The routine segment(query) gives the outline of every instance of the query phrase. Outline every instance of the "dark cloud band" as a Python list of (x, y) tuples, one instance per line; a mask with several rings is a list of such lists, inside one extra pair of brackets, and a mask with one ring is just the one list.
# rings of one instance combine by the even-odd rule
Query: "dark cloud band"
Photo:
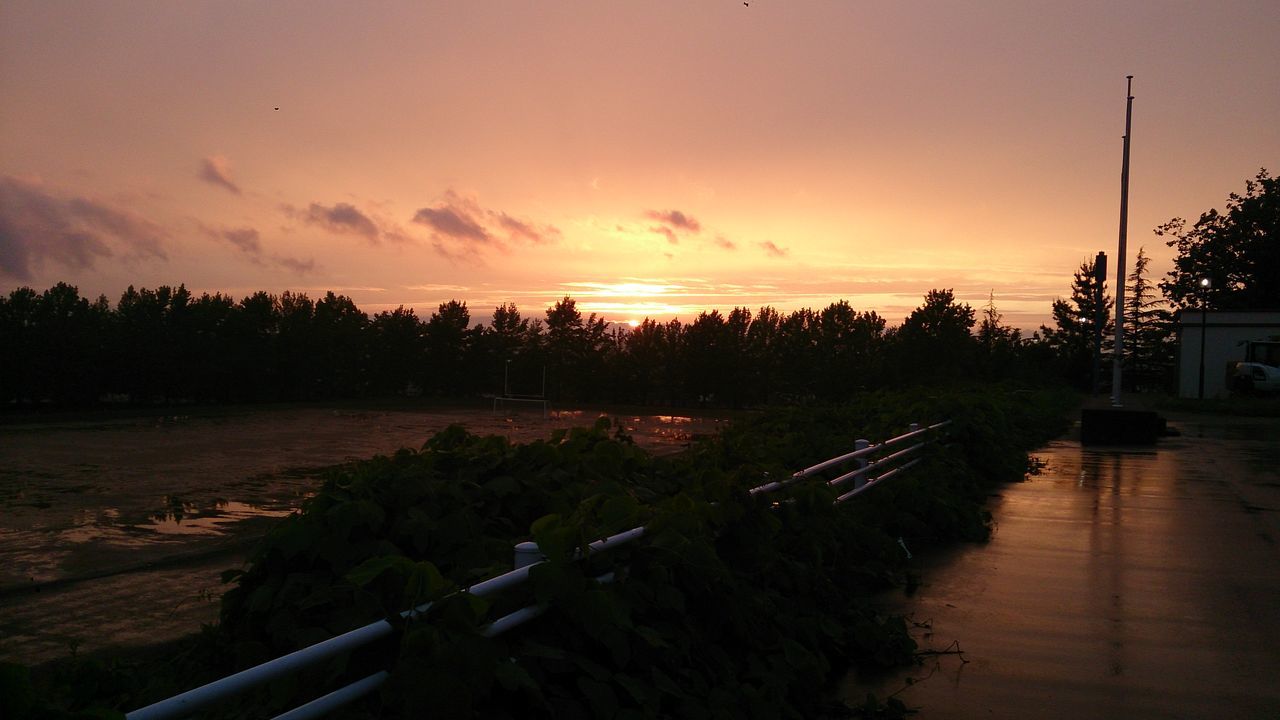
[(98, 259), (120, 254), (126, 257), (164, 259), (167, 234), (156, 224), (132, 213), (87, 198), (58, 196), (37, 184), (6, 176), (0, 178), (0, 273), (24, 281), (32, 279), (34, 268), (49, 260), (72, 268), (83, 269), (92, 268)]

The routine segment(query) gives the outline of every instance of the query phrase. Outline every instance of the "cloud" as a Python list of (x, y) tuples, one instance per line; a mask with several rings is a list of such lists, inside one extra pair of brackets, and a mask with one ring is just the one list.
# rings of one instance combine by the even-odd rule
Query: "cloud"
[(166, 258), (163, 247), (168, 235), (158, 225), (129, 212), (81, 197), (62, 197), (48, 191), (39, 184), (5, 176), (0, 178), (0, 273), (25, 281), (32, 279), (35, 267), (49, 260), (76, 269), (92, 268), (98, 259), (120, 255), (127, 258)]
[(376, 242), (379, 237), (378, 227), (368, 216), (351, 204), (341, 202), (328, 206), (313, 202), (306, 211), (300, 213), (303, 220), (308, 223), (319, 226), (337, 234), (355, 234), (363, 237), (372, 242)]
[(294, 273), (305, 274), (314, 270), (316, 266), (314, 259), (301, 260), (293, 257), (273, 255), (270, 260), (277, 266), (296, 272)]
[(476, 216), (479, 207), (471, 202), (462, 200), (450, 192), (445, 202), (433, 207), (420, 208), (415, 214), (412, 221), (428, 227), (434, 235), (468, 243), (487, 245), (494, 242), (494, 238)]
[(481, 206), (475, 198), (463, 196), (452, 190), (447, 190), (442, 200), (431, 206), (420, 208), (414, 215), (411, 221), (427, 228), (431, 235), (433, 249), (442, 256), (452, 259), (475, 258), (482, 248), (495, 248), (503, 252), (513, 244), (540, 245), (558, 241), (561, 236), (560, 230), (552, 225), (540, 224)]
[(258, 230), (250, 227), (225, 230), (221, 232), (221, 238), (244, 251), (254, 254), (260, 253), (261, 249)]
[(723, 249), (730, 250), (736, 250), (737, 247), (735, 243), (721, 235), (718, 235), (713, 242), (717, 246)]
[(651, 226), (650, 231), (664, 236), (670, 244), (677, 245), (679, 241), (675, 231), (668, 227), (664, 226)]
[(231, 176), (229, 162), (226, 157), (214, 155), (203, 158), (198, 176), (202, 180), (238, 195), (242, 194), (241, 188), (234, 181)]
[(405, 289), (418, 291), (431, 292), (469, 292), (472, 288), (466, 286), (447, 284), (425, 284), (419, 285), (404, 286)]
[(779, 258), (786, 257), (789, 253), (789, 249), (781, 248), (771, 241), (765, 241), (757, 244), (770, 256)]
[(496, 220), (499, 226), (508, 233), (508, 237), (512, 242), (523, 241), (533, 244), (543, 244), (555, 241), (560, 238), (560, 231), (551, 225), (536, 226), (529, 222), (516, 219), (502, 212), (490, 213)]
[(314, 259), (301, 259), (276, 254), (264, 255), (260, 235), (257, 229), (252, 227), (216, 229), (200, 224), (200, 229), (213, 239), (226, 242), (237, 248), (253, 263), (257, 265), (269, 264), (300, 274), (310, 273), (316, 266)]
[(645, 212), (645, 217), (659, 222), (673, 229), (681, 230), (695, 234), (701, 231), (701, 225), (697, 220), (681, 211), (677, 210), (661, 211), (650, 210)]

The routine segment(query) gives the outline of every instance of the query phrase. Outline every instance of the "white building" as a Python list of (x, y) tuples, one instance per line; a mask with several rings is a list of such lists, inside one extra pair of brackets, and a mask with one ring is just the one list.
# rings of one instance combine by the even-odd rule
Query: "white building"
[(1228, 374), (1234, 362), (1245, 360), (1246, 341), (1257, 341), (1280, 337), (1280, 311), (1265, 311), (1243, 310), (1217, 311), (1183, 310), (1179, 318), (1180, 346), (1178, 360), (1178, 393), (1180, 397), (1198, 398), (1201, 363), (1201, 342), (1203, 336), (1204, 398), (1226, 397), (1229, 393)]

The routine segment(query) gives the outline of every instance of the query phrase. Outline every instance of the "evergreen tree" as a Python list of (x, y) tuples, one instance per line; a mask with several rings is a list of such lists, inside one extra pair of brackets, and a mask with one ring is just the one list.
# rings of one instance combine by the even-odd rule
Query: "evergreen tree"
[(988, 304), (984, 306), (976, 337), (984, 369), (988, 377), (1005, 377), (1017, 362), (1019, 350), (1022, 344), (1021, 331), (1004, 324), (1003, 314), (998, 311), (994, 301), (994, 290), (990, 290)]
[(1166, 302), (1156, 293), (1156, 287), (1147, 277), (1150, 258), (1146, 256), (1144, 248), (1140, 248), (1126, 286), (1125, 311), (1126, 325), (1124, 352), (1125, 381), (1136, 390), (1163, 388), (1170, 380), (1174, 362), (1173, 319)]
[[(1090, 260), (1081, 263), (1074, 275), (1070, 300), (1059, 298), (1053, 302), (1052, 311), (1055, 328), (1041, 326), (1040, 330), (1043, 341), (1052, 351), (1064, 378), (1083, 389), (1089, 388), (1096, 340), (1096, 332), (1101, 322), (1104, 360), (1110, 348), (1109, 339), (1115, 326), (1110, 313), (1115, 301), (1107, 294), (1105, 281), (1096, 277), (1094, 261)], [(1103, 298), (1099, 304), (1099, 289)]]

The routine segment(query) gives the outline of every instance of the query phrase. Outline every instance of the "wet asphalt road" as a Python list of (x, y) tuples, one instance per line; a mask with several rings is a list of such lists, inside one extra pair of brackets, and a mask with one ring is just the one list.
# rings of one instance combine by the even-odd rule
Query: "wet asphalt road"
[(1089, 449), (1072, 440), (1061, 440), (1034, 454), (1046, 462), (1041, 474), (1003, 490), (990, 505), (997, 526), (987, 545), (966, 547), (924, 560), (923, 585), (913, 596), (888, 599), (892, 608), (912, 614), (921, 649), (964, 651), (960, 654), (924, 655), (920, 666), (871, 685), (850, 677), (845, 686), (845, 697), (856, 703), (870, 690), (882, 698), (894, 692), (924, 720), (963, 718), (1280, 718), (1280, 424), (1280, 420), (1188, 416), (1170, 418), (1183, 436), (1161, 440), (1157, 448)]

